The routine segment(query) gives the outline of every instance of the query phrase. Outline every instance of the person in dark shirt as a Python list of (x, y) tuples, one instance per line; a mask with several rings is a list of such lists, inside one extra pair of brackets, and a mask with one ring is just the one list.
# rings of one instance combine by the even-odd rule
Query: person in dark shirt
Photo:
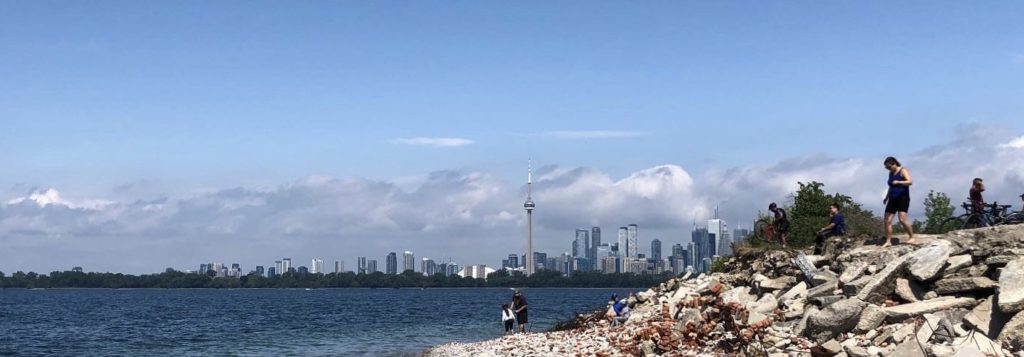
[(826, 239), (833, 236), (841, 236), (846, 234), (846, 226), (845, 219), (840, 212), (840, 207), (838, 203), (833, 203), (830, 207), (830, 223), (818, 231), (815, 238), (815, 244), (814, 255), (820, 255), (824, 253), (824, 244)]
[(516, 290), (513, 295), (513, 309), (516, 315), (516, 320), (518, 324), (521, 333), (525, 333), (526, 329), (526, 325), (528, 322), (528, 307), (526, 298), (525, 297), (520, 290)]
[(913, 183), (913, 179), (909, 170), (903, 166), (898, 160), (893, 157), (887, 157), (884, 161), (884, 166), (889, 173), (887, 181), (888, 189), (886, 196), (883, 200), (883, 204), (885, 204), (884, 227), (885, 236), (886, 240), (883, 247), (888, 247), (892, 246), (892, 230), (893, 218), (897, 217), (904, 230), (908, 235), (908, 239), (906, 243), (911, 244), (917, 243), (908, 217), (908, 213), (910, 202), (910, 187)]
[(790, 228), (790, 222), (788, 218), (788, 215), (784, 209), (778, 207), (773, 201), (769, 206), (769, 210), (774, 213), (774, 219), (772, 223), (776, 232), (779, 236), (782, 248), (786, 248), (787, 239)]
[(973, 214), (981, 214), (982, 219), (979, 223), (983, 226), (988, 226), (989, 224), (988, 219), (984, 216), (985, 202), (982, 193), (986, 190), (982, 178), (973, 178), (972, 185), (969, 191), (969, 199)]

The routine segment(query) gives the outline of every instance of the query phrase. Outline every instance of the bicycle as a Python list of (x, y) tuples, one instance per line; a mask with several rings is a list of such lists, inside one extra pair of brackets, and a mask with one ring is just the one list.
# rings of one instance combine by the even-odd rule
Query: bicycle
[(967, 213), (957, 216), (948, 218), (941, 223), (939, 229), (940, 233), (944, 233), (955, 230), (964, 229), (968, 229), (1005, 224), (1009, 216), (1003, 215), (1012, 205), (1000, 205), (996, 202), (984, 205), (987, 209), (976, 210), (971, 203), (965, 202), (961, 205)]
[(762, 218), (757, 221), (754, 226), (753, 232), (751, 234), (751, 238), (762, 241), (770, 243), (774, 243), (776, 234), (774, 225), (771, 219), (767, 218)]
[[(1022, 210), (1013, 212), (1006, 215), (1003, 219), (1002, 224), (1020, 224), (1024, 223), (1024, 207)], [(1024, 200), (1024, 194), (1022, 194), (1020, 199)]]

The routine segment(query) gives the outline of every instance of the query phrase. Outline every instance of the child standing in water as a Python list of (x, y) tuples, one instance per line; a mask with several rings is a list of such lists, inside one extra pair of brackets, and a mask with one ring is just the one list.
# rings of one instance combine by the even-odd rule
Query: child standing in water
[(512, 333), (513, 331), (515, 320), (515, 315), (511, 308), (510, 308), (509, 304), (502, 304), (502, 320), (504, 324), (506, 334)]

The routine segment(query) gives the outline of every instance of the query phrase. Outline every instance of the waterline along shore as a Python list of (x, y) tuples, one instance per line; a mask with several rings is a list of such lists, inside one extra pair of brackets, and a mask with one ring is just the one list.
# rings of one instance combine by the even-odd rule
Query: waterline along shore
[(917, 244), (902, 244), (887, 248), (858, 239), (837, 236), (827, 242), (823, 255), (809, 255), (791, 250), (740, 249), (719, 272), (697, 276), (681, 275), (629, 298), (632, 314), (623, 326), (611, 326), (600, 312), (575, 318), (575, 327), (561, 331), (512, 335), (475, 343), (453, 343), (437, 346), (424, 352), (425, 356), (552, 356), (575, 355), (612, 356), (828, 356), (851, 357), (884, 356), (1024, 356), (1024, 226), (1018, 225), (955, 231), (941, 235), (917, 235)]

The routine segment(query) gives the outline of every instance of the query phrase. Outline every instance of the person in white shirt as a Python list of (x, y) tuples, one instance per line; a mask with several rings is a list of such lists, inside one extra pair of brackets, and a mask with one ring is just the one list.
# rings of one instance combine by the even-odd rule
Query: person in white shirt
[(506, 334), (513, 333), (513, 329), (515, 321), (515, 315), (513, 311), (508, 304), (502, 304), (502, 320), (504, 324)]

